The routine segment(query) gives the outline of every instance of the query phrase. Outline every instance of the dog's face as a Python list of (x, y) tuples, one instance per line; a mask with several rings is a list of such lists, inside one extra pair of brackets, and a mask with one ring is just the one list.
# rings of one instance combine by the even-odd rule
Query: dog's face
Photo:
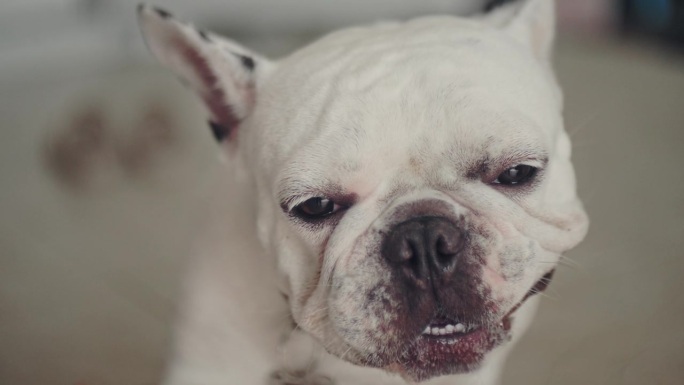
[(275, 64), (227, 40), (180, 24), (163, 11), (141, 8), (141, 20), (150, 48), (204, 99), (211, 114), (211, 127), (231, 157), (238, 157), (247, 164), (257, 186), (259, 238), (276, 259), (295, 322), (334, 354), (356, 364), (384, 368), (416, 381), (476, 369), (492, 350), (509, 339), (514, 312), (528, 296), (544, 288), (561, 254), (583, 238), (588, 222), (576, 196), (569, 141), (561, 120), (562, 99), (547, 61), (553, 26), (551, 1), (530, 0), (521, 5), (506, 6), (478, 20), (441, 17), (341, 31), (328, 36)]

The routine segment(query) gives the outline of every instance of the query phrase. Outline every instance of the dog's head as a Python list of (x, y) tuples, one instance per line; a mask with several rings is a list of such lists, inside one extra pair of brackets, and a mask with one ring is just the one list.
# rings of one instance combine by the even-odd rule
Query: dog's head
[(140, 9), (141, 23), (149, 48), (203, 99), (211, 115), (210, 126), (229, 156), (245, 162), (254, 178), (258, 203), (258, 234), (265, 247), (275, 256), (295, 322), (333, 353), (353, 363), (382, 368), (415, 380), (472, 370), (481, 364), (489, 352), (509, 338), (513, 313), (531, 293), (543, 289), (562, 253), (576, 245), (586, 233), (587, 220), (576, 194), (569, 139), (562, 126), (562, 98), (548, 62), (554, 26), (552, 1), (530, 0), (502, 6), (479, 18), (433, 17), (345, 30), (327, 36), (284, 59), (273, 63), (229, 40), (180, 23), (166, 12), (145, 6)]

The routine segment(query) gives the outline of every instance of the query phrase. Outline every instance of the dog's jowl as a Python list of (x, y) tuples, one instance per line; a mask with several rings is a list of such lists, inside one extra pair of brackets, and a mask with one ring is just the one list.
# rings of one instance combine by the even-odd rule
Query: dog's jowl
[[(436, 16), (336, 31), (280, 60), (272, 61), (224, 37), (183, 24), (168, 12), (142, 5), (138, 16), (149, 50), (199, 96), (206, 107), (211, 129), (226, 160), (217, 184), (213, 216), (197, 243), (177, 333), (167, 384), (401, 384), (421, 382), (436, 384), (496, 384), (510, 349), (528, 327), (539, 300), (535, 294), (547, 286), (560, 256), (583, 240), (588, 221), (576, 194), (569, 139), (563, 128), (561, 94), (549, 62), (554, 33), (554, 8), (551, 0), (521, 0), (502, 3), (475, 17)], [(198, 135), (210, 135), (200, 121)]]

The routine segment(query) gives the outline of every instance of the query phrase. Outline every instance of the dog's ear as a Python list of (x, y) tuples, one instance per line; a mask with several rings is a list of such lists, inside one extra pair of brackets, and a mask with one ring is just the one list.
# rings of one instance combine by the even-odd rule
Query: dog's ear
[(516, 39), (529, 47), (538, 59), (549, 61), (555, 36), (555, 27), (556, 21), (554, 0), (519, 0), (517, 1), (491, 1), (487, 7), (488, 12), (484, 17), (485, 21), (498, 26), (507, 32)]
[(148, 48), (161, 63), (168, 67), (179, 76), (180, 80), (198, 94), (205, 104), (211, 116), (209, 122), (210, 127), (217, 141), (234, 141), (239, 125), (251, 112), (256, 102), (258, 87), (273, 66), (269, 61), (232, 41), (179, 22), (169, 12), (142, 4), (138, 8), (138, 19), (141, 30)]

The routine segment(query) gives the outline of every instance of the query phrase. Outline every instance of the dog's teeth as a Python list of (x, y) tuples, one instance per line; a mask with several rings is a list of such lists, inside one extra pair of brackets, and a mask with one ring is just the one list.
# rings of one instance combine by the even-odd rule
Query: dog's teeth
[(422, 334), (427, 335), (441, 336), (450, 335), (456, 333), (463, 333), (468, 329), (463, 323), (459, 323), (454, 325), (452, 324), (447, 324), (444, 328), (427, 326), (423, 331)]

